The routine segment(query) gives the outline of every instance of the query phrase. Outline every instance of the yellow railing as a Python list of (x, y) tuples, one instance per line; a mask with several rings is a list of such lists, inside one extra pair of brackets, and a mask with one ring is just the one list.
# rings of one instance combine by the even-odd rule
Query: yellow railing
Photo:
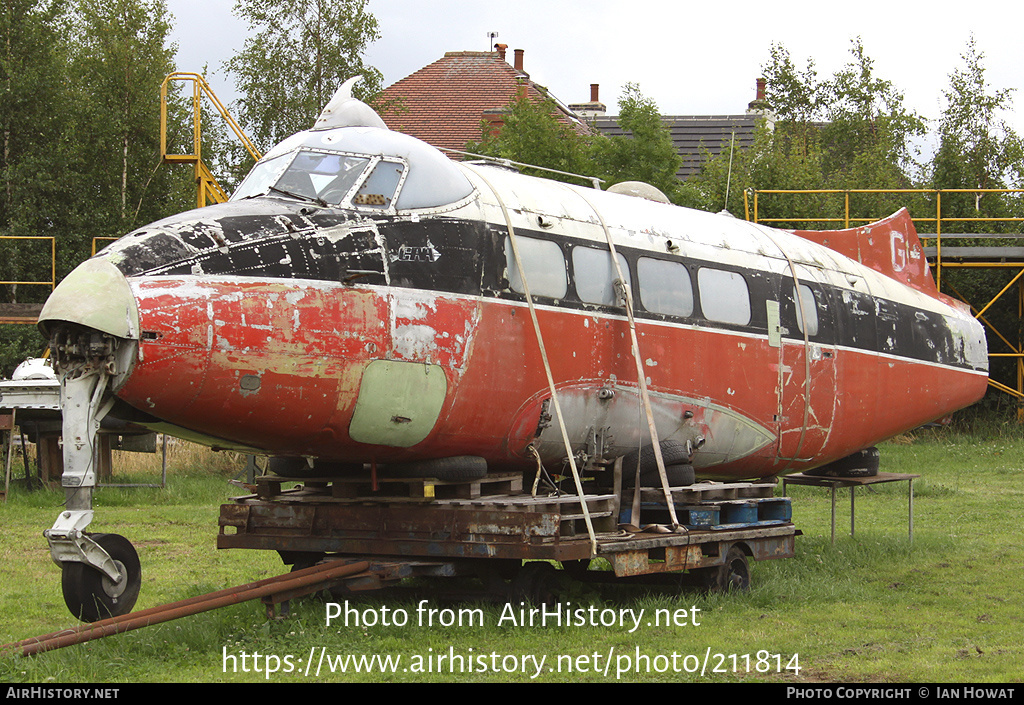
[[(950, 225), (954, 223), (1024, 223), (1024, 217), (1007, 216), (1003, 217), (964, 217), (942, 216), (942, 194), (973, 194), (979, 197), (986, 194), (1024, 194), (1024, 189), (973, 189), (772, 189), (743, 191), (746, 220), (765, 224), (782, 223), (840, 223), (842, 229), (848, 229), (857, 225), (873, 222), (892, 214), (888, 213), (876, 214), (871, 217), (851, 217), (850, 196), (860, 194), (921, 195), (934, 197), (935, 216), (922, 216), (911, 213), (914, 224), (934, 224), (934, 233), (921, 234), (922, 241), (934, 240), (936, 248), (936, 262), (935, 273), (937, 286), (941, 286), (943, 224)], [(817, 194), (843, 194), (843, 217), (787, 218), (764, 218), (759, 215), (760, 198), (764, 195), (783, 195), (806, 196)], [(976, 234), (946, 233), (946, 239), (955, 238), (976, 237)], [(993, 266), (988, 264), (984, 265), (958, 263), (957, 265), (945, 264), (945, 266)]]
[[(50, 280), (6, 280), (0, 281), (0, 285), (29, 286), (48, 286), (52, 292), (56, 285), (56, 238), (51, 236), (0, 236), (0, 244), (6, 244), (6, 241), (50, 241)], [(30, 324), (35, 323), (38, 308), (42, 305), (16, 304), (4, 304), (4, 310), (0, 315), (0, 323), (16, 323)], [(0, 258), (6, 258), (10, 256), (0, 250)]]
[(51, 277), (50, 281), (38, 281), (20, 280), (0, 281), (0, 285), (45, 285), (50, 287), (51, 291), (55, 288), (56, 282), (56, 238), (48, 236), (0, 236), (0, 240), (15, 240), (46, 241), (50, 241), (50, 249), (51, 265), (50, 269)]
[(94, 257), (98, 250), (97, 246), (99, 242), (112, 242), (117, 240), (120, 238), (116, 237), (103, 236), (101, 237), (94, 237), (92, 240), (91, 255)]
[[(974, 194), (978, 199), (987, 194), (1014, 195), (1024, 194), (1024, 189), (817, 189), (811, 190), (781, 189), (749, 190), (744, 192), (744, 206), (747, 220), (764, 224), (835, 223), (838, 228), (847, 229), (884, 218), (891, 213), (880, 213), (870, 217), (853, 217), (851, 213), (850, 196), (860, 194), (884, 194), (934, 198), (934, 215), (923, 216), (911, 214), (915, 226), (933, 224), (935, 233), (924, 233), (920, 235), (923, 242), (934, 240), (936, 249), (934, 272), (937, 286), (942, 288), (942, 268), (958, 267), (991, 268), (1015, 268), (1020, 269), (1001, 291), (980, 307), (974, 306), (947, 281), (946, 286), (957, 296), (969, 304), (973, 314), (1009, 348), (1011, 352), (989, 353), (990, 358), (1012, 358), (1017, 360), (1017, 389), (992, 379), (988, 382), (992, 387), (1016, 397), (1020, 406), (1017, 419), (1024, 422), (1024, 340), (1014, 343), (996, 328), (984, 315), (1003, 295), (1016, 285), (1018, 318), (1024, 321), (1024, 258), (1005, 257), (998, 261), (944, 261), (942, 250), (943, 238), (947, 241), (963, 238), (1011, 238), (1024, 240), (1024, 217), (1015, 216), (995, 217), (982, 216), (970, 217), (943, 216), (942, 195), (959, 194)], [(762, 196), (769, 195), (808, 196), (839, 193), (843, 196), (842, 217), (833, 214), (810, 218), (763, 218), (759, 211)], [(976, 223), (1018, 224), (1017, 233), (1005, 234), (954, 233), (948, 231), (954, 223)]]
[[(198, 207), (204, 207), (208, 202), (219, 203), (227, 200), (227, 196), (201, 157), (201, 116), (202, 98), (204, 94), (255, 161), (262, 156), (256, 146), (245, 134), (201, 75), (187, 72), (175, 72), (167, 76), (161, 85), (160, 95), (161, 143), (161, 158), (166, 163), (190, 163), (195, 165), (195, 177), (198, 189), (197, 200)], [(189, 154), (170, 154), (167, 150), (167, 105), (168, 87), (171, 81), (191, 81), (193, 86), (192, 96), (193, 151)]]

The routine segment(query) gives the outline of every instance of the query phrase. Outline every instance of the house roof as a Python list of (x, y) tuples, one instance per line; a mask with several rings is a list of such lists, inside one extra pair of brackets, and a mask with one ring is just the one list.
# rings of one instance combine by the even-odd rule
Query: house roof
[[(399, 107), (395, 110), (383, 110), (380, 114), (390, 129), (414, 136), (436, 147), (463, 150), (468, 142), (482, 140), (481, 125), (485, 110), (500, 114), (524, 87), (529, 98), (537, 102), (554, 97), (529, 79), (529, 74), (522, 70), (523, 50), (516, 50), (515, 66), (506, 63), (504, 48), (494, 52), (446, 52), (443, 57), (383, 90), (383, 101), (399, 100)], [(559, 118), (586, 133), (591, 129), (555, 99), (560, 111)]]
[[(744, 149), (753, 146), (756, 126), (763, 115), (748, 113), (733, 115), (693, 116), (663, 116), (662, 120), (668, 128), (677, 151), (683, 159), (681, 166), (677, 173), (678, 178), (685, 180), (699, 172), (702, 165), (707, 158), (713, 158), (728, 151), (734, 135), (736, 149)], [(617, 123), (618, 117), (602, 116), (593, 119), (592, 123), (598, 131), (609, 136), (629, 134)]]

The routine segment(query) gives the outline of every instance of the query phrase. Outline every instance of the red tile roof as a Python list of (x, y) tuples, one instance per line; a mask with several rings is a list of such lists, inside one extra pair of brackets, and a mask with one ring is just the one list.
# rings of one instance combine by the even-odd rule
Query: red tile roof
[[(468, 141), (481, 141), (481, 122), (485, 110), (498, 110), (506, 108), (524, 84), (531, 100), (539, 102), (552, 95), (529, 80), (528, 74), (509, 65), (498, 52), (447, 52), (443, 57), (385, 89), (382, 96), (384, 101), (399, 100), (402, 107), (393, 111), (381, 110), (381, 116), (390, 129), (412, 135), (437, 147), (462, 150)], [(589, 132), (589, 128), (566, 111), (559, 117)]]

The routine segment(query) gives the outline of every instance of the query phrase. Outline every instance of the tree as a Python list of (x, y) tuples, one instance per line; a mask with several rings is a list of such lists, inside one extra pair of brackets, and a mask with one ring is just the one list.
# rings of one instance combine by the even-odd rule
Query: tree
[[(1021, 139), (1000, 115), (1011, 108), (1012, 89), (993, 90), (985, 80), (984, 54), (979, 52), (972, 36), (962, 57), (965, 65), (950, 74), (950, 88), (943, 93), (947, 104), (939, 121), (939, 146), (931, 163), (933, 187), (947, 189), (968, 188), (1005, 188), (1011, 185), (1019, 185), (1024, 169), (1024, 150)], [(1007, 214), (1007, 199), (994, 195), (972, 194), (949, 194), (943, 196), (943, 215), (959, 217), (997, 217)]]
[(324, 106), (343, 82), (354, 75), (363, 75), (362, 83), (356, 86), (357, 97), (366, 100), (380, 92), (382, 77), (380, 72), (364, 63), (361, 55), (368, 45), (379, 37), (377, 20), (366, 10), (366, 0), (236, 0), (235, 13), (248, 21), (255, 34), (247, 39), (242, 50), (225, 63), (226, 70), (235, 76), (235, 85), (243, 97), (233, 111), (251, 139), (264, 152), (287, 136), (311, 127)]
[(609, 185), (626, 181), (643, 181), (660, 189), (671, 201), (676, 202), (680, 196), (680, 184), (677, 175), (681, 160), (667, 128), (662, 120), (655, 102), (641, 94), (638, 84), (627, 83), (619, 100), (619, 126), (629, 134), (621, 136), (615, 136), (593, 141), (594, 160), (598, 170)]
[[(913, 184), (918, 171), (913, 141), (925, 133), (924, 120), (903, 107), (903, 96), (890, 81), (878, 78), (859, 38), (851, 41), (852, 60), (827, 81), (820, 81), (811, 59), (803, 69), (798, 68), (783, 45), (772, 45), (769, 61), (762, 68), (766, 81), (767, 114), (756, 132), (754, 146), (741, 155), (734, 155), (731, 176), (726, 162), (730, 155), (728, 151), (707, 163), (692, 187), (718, 209), (724, 201), (726, 179), (731, 181), (728, 209), (735, 213), (742, 213), (741, 188), (774, 189), (882, 189), (907, 188)], [(759, 218), (793, 217), (792, 227), (836, 227), (836, 223), (807, 221), (815, 216), (837, 218), (846, 215), (845, 200), (841, 194), (815, 194), (798, 198), (776, 197), (759, 202)], [(902, 196), (853, 194), (850, 215), (854, 219), (884, 217), (906, 203)]]
[[(822, 88), (812, 61), (808, 60), (805, 69), (798, 69), (786, 48), (778, 43), (771, 47), (769, 61), (761, 68), (766, 81), (766, 114), (757, 126), (753, 145), (747, 150), (724, 149), (716, 158), (705, 160), (701, 173), (688, 181), (687, 190), (695, 195), (698, 207), (716, 211), (724, 208), (734, 214), (744, 214), (743, 190), (751, 188), (764, 189), (825, 189), (821, 133)], [(759, 204), (758, 218), (808, 218), (817, 215), (830, 206), (825, 196), (799, 200), (775, 198), (762, 200)], [(807, 227), (807, 223), (793, 222), (793, 227)]]
[[(500, 130), (490, 134), (486, 123), (483, 127), (485, 135), (481, 143), (466, 146), (468, 151), (583, 176), (603, 178), (604, 188), (625, 181), (644, 181), (657, 187), (676, 203), (681, 195), (680, 184), (676, 175), (681, 160), (653, 101), (642, 95), (637, 84), (628, 83), (619, 101), (620, 115), (617, 121), (627, 134), (609, 137), (598, 133), (588, 134), (560, 118), (561, 112), (551, 99), (536, 101), (519, 95), (509, 104)], [(526, 173), (591, 186), (588, 179), (526, 169)]]
[(866, 55), (860, 37), (851, 41), (853, 60), (837, 72), (824, 87), (825, 123), (822, 127), (822, 140), (826, 146), (824, 170), (833, 184), (854, 188), (906, 188), (916, 167), (912, 140), (925, 134), (925, 124), (919, 116), (903, 107), (903, 96), (890, 81), (879, 78), (874, 74), (872, 60)]
[(591, 175), (593, 168), (589, 156), (589, 139), (571, 125), (559, 119), (561, 112), (551, 98), (535, 102), (525, 95), (519, 95), (510, 102), (505, 111), (500, 129), (493, 131), (487, 122), (482, 125), (483, 138), (481, 142), (467, 144), (466, 151), (487, 156), (540, 167), (541, 171), (523, 168), (524, 173), (545, 178), (589, 185), (591, 182), (543, 170), (550, 169), (572, 174)]
[(88, 235), (118, 236), (137, 226), (184, 209), (187, 179), (181, 170), (160, 169), (159, 87), (165, 76), (174, 70), (173, 49), (166, 46), (171, 27), (164, 0), (78, 0), (73, 26), (72, 70), (77, 93), (74, 104), (79, 128), (75, 134), (80, 162), (73, 163), (90, 223)]
[[(67, 145), (63, 139), (67, 126), (65, 82), (67, 59), (65, 38), (62, 29), (68, 13), (60, 0), (7, 0), (0, 7), (0, 185), (0, 234), (8, 236), (49, 236), (59, 234), (66, 197), (65, 185), (61, 177)], [(12, 240), (5, 242), (2, 250), (4, 279), (10, 281), (39, 281), (43, 272), (49, 273), (49, 247), (37, 242)], [(26, 302), (41, 301), (47, 292), (41, 287), (9, 285), (5, 300)]]
[[(944, 91), (945, 107), (939, 121), (939, 145), (931, 163), (932, 187), (943, 189), (995, 189), (1019, 186), (1024, 166), (1024, 152), (1020, 138), (1001, 116), (1011, 108), (1012, 89), (995, 89), (985, 80), (984, 53), (979, 51), (972, 35), (962, 56), (963, 65), (951, 72), (949, 88)], [(942, 218), (1003, 218), (1023, 214), (1018, 199), (1003, 194), (979, 193), (941, 193)], [(980, 302), (993, 300), (1009, 282), (1012, 272), (1002, 269), (955, 268), (942, 270), (942, 288), (966, 300)], [(943, 221), (942, 233), (1019, 232), (1019, 222)], [(1007, 332), (1020, 329), (1021, 321), (1015, 306), (992, 307), (985, 314), (985, 321), (996, 330)], [(1012, 385), (1017, 371), (1012, 358), (994, 358), (991, 364), (990, 377)], [(1009, 350), (999, 335), (989, 333), (989, 349), (996, 352)], [(956, 244), (994, 245), (997, 241), (961, 239)]]
[[(162, 77), (173, 70), (173, 50), (165, 47), (169, 26), (163, 0), (8, 0), (0, 8), (0, 129), (4, 145), (0, 165), (0, 234), (55, 237), (58, 279), (90, 255), (92, 237), (122, 235), (136, 225), (180, 211), (190, 202), (188, 175), (160, 168), (158, 90)], [(49, 244), (17, 241), (2, 251), (4, 279), (43, 281), (50, 278)], [(17, 358), (40, 351), (27, 336), (4, 331), (0, 343), (18, 349)], [(6, 292), (11, 300), (40, 303), (49, 292), (48, 287), (34, 286)]]

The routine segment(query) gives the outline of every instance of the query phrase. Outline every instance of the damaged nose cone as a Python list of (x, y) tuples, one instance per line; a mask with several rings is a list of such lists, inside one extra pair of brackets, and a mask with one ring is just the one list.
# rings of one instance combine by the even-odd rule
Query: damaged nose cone
[(47, 300), (39, 316), (39, 328), (49, 337), (53, 329), (62, 322), (70, 322), (123, 339), (138, 340), (140, 328), (138, 308), (126, 277), (108, 259), (95, 258), (86, 261), (70, 273), (55, 289)]

